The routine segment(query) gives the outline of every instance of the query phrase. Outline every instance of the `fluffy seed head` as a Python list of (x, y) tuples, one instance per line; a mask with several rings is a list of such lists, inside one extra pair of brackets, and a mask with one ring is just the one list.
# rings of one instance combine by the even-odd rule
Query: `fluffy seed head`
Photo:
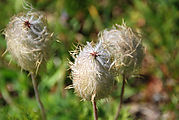
[(72, 75), (73, 81), (73, 87), (78, 96), (82, 97), (85, 100), (91, 100), (94, 95), (95, 97), (96, 100), (101, 99), (107, 97), (110, 93), (112, 89), (113, 85), (113, 76), (110, 74), (109, 69), (111, 63), (110, 62), (110, 57), (108, 53), (102, 48), (101, 43), (98, 43), (94, 48), (90, 43), (86, 43), (88, 44), (81, 50), (80, 49), (79, 55), (75, 57), (75, 61), (74, 64), (71, 64)]
[(117, 25), (113, 27), (113, 28), (109, 30), (105, 30), (98, 35), (100, 36), (99, 41), (101, 41), (104, 48), (108, 50), (110, 52), (111, 56), (113, 62), (112, 69), (115, 69), (116, 73), (119, 74), (124, 73), (128, 75), (135, 71), (141, 64), (142, 60), (144, 56), (143, 49), (144, 49), (141, 43), (141, 40), (138, 34), (136, 34), (129, 28), (124, 24), (122, 25)]
[(33, 72), (37, 72), (39, 67), (43, 65), (44, 65), (49, 57), (50, 46), (49, 45), (51, 41), (51, 36), (48, 32), (47, 28), (47, 24), (45, 16), (40, 12), (30, 12), (32, 11), (25, 13), (21, 13), (12, 17), (4, 32), (6, 41), (7, 41), (7, 49), (11, 54), (12, 56), (22, 68), (28, 71)]

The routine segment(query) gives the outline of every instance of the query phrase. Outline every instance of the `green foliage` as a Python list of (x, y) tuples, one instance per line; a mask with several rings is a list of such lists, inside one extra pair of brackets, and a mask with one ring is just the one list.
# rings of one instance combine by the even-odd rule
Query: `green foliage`
[[(87, 43), (85, 41), (96, 41), (98, 32), (106, 27), (110, 28), (114, 24), (121, 24), (123, 18), (129, 27), (134, 28), (137, 32), (141, 32), (143, 38), (143, 42), (146, 48), (146, 57), (142, 71), (144, 75), (144, 80), (134, 78), (130, 78), (127, 83), (125, 90), (125, 100), (126, 100), (139, 93), (143, 93), (143, 90), (147, 89), (147, 79), (145, 82), (145, 76), (155, 76), (161, 80), (163, 84), (163, 88), (169, 99), (165, 104), (160, 104), (159, 108), (163, 114), (169, 111), (175, 113), (175, 118), (179, 117), (177, 113), (177, 107), (179, 99), (179, 88), (177, 81), (179, 78), (179, 31), (179, 4), (178, 0), (120, 0), (122, 1), (114, 0), (82, 0), (84, 1), (76, 0), (30, 0), (27, 2), (32, 3), (35, 9), (44, 11), (47, 16), (50, 31), (54, 32), (55, 36), (60, 43), (56, 42), (52, 46), (54, 50), (54, 57), (47, 63), (47, 73), (42, 73), (39, 77), (39, 86), (38, 88), (47, 113), (48, 120), (89, 120), (93, 119), (92, 106), (90, 102), (82, 102), (73, 92), (73, 90), (64, 90), (65, 87), (71, 84), (70, 75), (70, 70), (68, 70), (68, 59), (73, 61), (68, 52), (74, 49), (74, 45)], [(0, 57), (0, 120), (40, 120), (41, 118), (39, 109), (35, 99), (34, 93), (30, 77), (26, 71), (21, 71), (13, 60), (9, 66), (8, 64), (11, 59), (10, 54), (6, 54), (2, 57)], [(121, 79), (119, 76), (119, 81), (112, 95), (107, 102), (104, 100), (98, 102), (99, 120), (110, 120), (114, 119), (120, 96)], [(21, 0), (2, 0), (0, 3), (0, 30), (2, 31), (8, 23), (10, 18), (14, 15), (25, 10), (23, 9)], [(132, 120), (135, 118), (129, 113), (130, 107), (125, 106), (124, 103), (119, 120)], [(5, 51), (6, 47), (4, 36), (0, 35), (0, 56)], [(170, 88), (166, 88), (168, 81), (172, 81), (173, 83)], [(140, 102), (147, 102), (144, 97), (142, 97)]]

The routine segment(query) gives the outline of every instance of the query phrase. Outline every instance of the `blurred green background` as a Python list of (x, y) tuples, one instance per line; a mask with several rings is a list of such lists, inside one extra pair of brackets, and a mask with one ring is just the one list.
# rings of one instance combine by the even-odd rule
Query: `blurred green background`
[[(98, 32), (106, 28), (110, 28), (115, 24), (121, 24), (123, 18), (127, 25), (131, 27), (136, 31), (141, 33), (143, 37), (143, 43), (145, 47), (145, 57), (140, 72), (129, 79), (125, 88), (124, 101), (123, 107), (120, 116), (119, 120), (179, 120), (179, 0), (28, 0), (28, 2), (32, 4), (35, 9), (42, 11), (46, 14), (50, 31), (53, 32), (59, 42), (54, 41), (53, 49), (55, 49), (54, 57), (50, 59), (47, 65), (47, 72), (38, 77), (39, 79), (39, 89), (40, 95), (46, 109), (48, 120), (89, 120), (93, 119), (92, 106), (90, 102), (84, 102), (72, 92), (74, 90), (65, 90), (64, 88), (72, 83), (69, 77), (70, 73), (68, 65), (68, 59), (73, 61), (69, 54), (69, 51), (74, 50), (74, 45), (80, 44), (84, 44), (88, 41), (96, 41), (98, 36)], [(36, 102), (32, 85), (31, 80), (26, 71), (22, 71), (16, 64), (15, 61), (8, 65), (11, 58), (9, 53), (2, 57), (0, 57), (0, 120), (41, 120), (38, 106)], [(102, 100), (97, 103), (98, 108), (99, 120), (113, 120), (120, 100), (121, 76), (119, 76), (118, 83), (115, 87), (111, 96), (106, 100)], [(11, 17), (16, 14), (25, 10), (23, 9), (21, 0), (0, 0), (0, 31), (3, 32)], [(6, 42), (2, 33), (0, 36), (0, 54), (1, 56), (6, 49)]]

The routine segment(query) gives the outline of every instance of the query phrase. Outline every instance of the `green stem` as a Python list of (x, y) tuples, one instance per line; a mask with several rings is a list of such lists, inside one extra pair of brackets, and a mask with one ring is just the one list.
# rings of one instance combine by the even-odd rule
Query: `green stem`
[(93, 108), (94, 120), (98, 120), (98, 116), (97, 112), (96, 101), (94, 100), (92, 100)]
[(31, 77), (32, 81), (35, 94), (37, 102), (38, 102), (40, 110), (41, 110), (42, 119), (45, 120), (46, 120), (46, 116), (45, 111), (43, 104), (40, 99), (39, 93), (37, 87), (36, 77), (33, 72), (32, 74), (31, 72)]
[(126, 76), (124, 74), (123, 77), (122, 86), (121, 90), (120, 103), (118, 107), (117, 114), (116, 112), (115, 120), (119, 120), (118, 119), (120, 113), (121, 107), (122, 109), (123, 98), (125, 85)]

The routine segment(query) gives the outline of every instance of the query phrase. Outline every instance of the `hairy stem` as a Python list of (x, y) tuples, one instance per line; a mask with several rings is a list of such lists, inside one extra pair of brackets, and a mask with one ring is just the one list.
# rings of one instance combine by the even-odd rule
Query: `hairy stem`
[(43, 104), (40, 99), (39, 93), (37, 87), (36, 75), (33, 74), (35, 73), (31, 73), (31, 77), (32, 81), (35, 94), (37, 102), (38, 102), (40, 110), (41, 110), (42, 119), (45, 120), (46, 120), (46, 116), (45, 111)]
[(115, 120), (119, 120), (118, 119), (120, 113), (121, 107), (122, 109), (123, 98), (125, 85), (125, 80), (127, 79), (125, 75), (123, 75), (123, 78), (121, 92), (120, 101), (117, 112), (115, 116)]
[(96, 102), (97, 101), (93, 100), (92, 99), (93, 109), (94, 120), (98, 120), (98, 116), (97, 111)]

